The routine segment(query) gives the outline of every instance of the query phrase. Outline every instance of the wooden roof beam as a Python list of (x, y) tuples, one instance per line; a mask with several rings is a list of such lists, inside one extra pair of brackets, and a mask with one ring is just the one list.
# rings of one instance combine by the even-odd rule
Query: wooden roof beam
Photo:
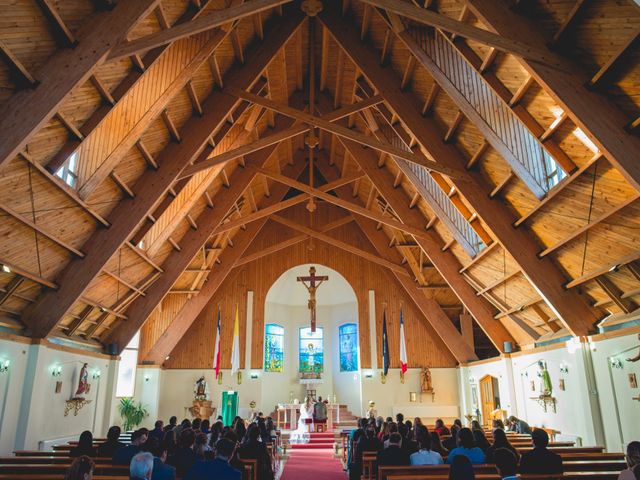
[[(412, 280), (412, 276), (398, 273), (394, 269), (392, 273), (421, 312), (434, 331), (442, 340), (444, 344), (451, 352), (458, 362), (464, 362), (478, 357), (470, 346), (461, 340), (460, 334), (441, 307), (435, 300), (427, 298)], [(387, 238), (385, 233), (376, 229), (374, 222), (361, 217), (356, 217), (355, 219), (364, 236), (369, 240), (380, 257), (394, 264), (398, 264), (402, 257), (397, 250), (388, 248), (386, 244)], [(335, 178), (339, 175), (323, 161), (319, 166), (322, 175), (328, 180)], [(342, 187), (335, 192), (345, 201), (349, 196), (348, 189)], [(413, 273), (408, 266), (404, 268), (406, 274)]]
[(54, 54), (39, 70), (38, 77), (40, 82), (36, 88), (17, 92), (0, 107), (0, 129), (3, 133), (3, 140), (0, 144), (0, 169), (22, 151), (28, 142), (56, 113), (69, 92), (89, 79), (98, 65), (105, 57), (115, 42), (126, 37), (131, 28), (153, 11), (160, 0), (140, 0), (133, 2), (122, 2), (111, 11), (97, 14), (94, 18), (82, 26), (78, 32), (78, 45), (73, 49), (63, 49)]
[[(194, 296), (184, 305), (170, 324), (147, 354), (143, 361), (161, 364), (171, 352), (211, 299), (224, 280), (231, 272), (235, 264), (243, 255), (267, 221), (267, 217), (250, 224), (245, 231), (238, 232), (235, 236), (236, 241), (234, 248), (225, 248), (219, 258), (220, 262), (209, 274), (206, 281), (198, 294)], [(138, 314), (139, 306), (133, 305), (129, 311), (133, 321), (121, 325), (117, 332), (111, 335), (111, 341), (117, 341), (121, 350), (141, 325)], [(271, 198), (264, 198), (260, 203), (260, 208), (266, 208), (283, 200), (289, 188), (278, 184), (274, 189)], [(285, 172), (297, 177), (301, 174), (305, 167), (303, 164), (283, 168)], [(143, 310), (150, 313), (155, 305), (151, 305)], [(128, 325), (137, 321), (138, 325)], [(170, 284), (165, 290), (170, 290)]]
[(292, 1), (293, 0), (252, 0), (252, 1), (207, 13), (190, 22), (180, 24), (164, 30), (130, 41), (123, 42), (113, 48), (107, 57), (107, 61), (113, 61), (122, 59), (136, 53), (143, 52), (175, 41), (192, 35), (216, 28), (234, 21)]
[(624, 297), (621, 289), (607, 276), (600, 276), (595, 278), (596, 283), (600, 286), (607, 296), (625, 313), (630, 313), (638, 309), (639, 307), (637, 303), (628, 297), (630, 296)]
[(575, 2), (571, 9), (555, 33), (549, 45), (553, 47), (560, 47), (564, 36), (570, 30), (577, 20), (582, 10), (585, 5), (590, 0), (575, 0)]
[(630, 35), (628, 41), (621, 45), (619, 49), (612, 55), (591, 79), (589, 83), (591, 87), (598, 88), (602, 87), (606, 84), (608, 79), (612, 76), (627, 52), (634, 46), (640, 37), (640, 29), (638, 29)]
[[(31, 308), (23, 314), (23, 321), (30, 327), (37, 338), (45, 337), (69, 310), (100, 272), (113, 255), (130, 237), (158, 202), (166, 193), (185, 167), (194, 161), (207, 143), (212, 133), (225, 123), (228, 116), (237, 106), (239, 100), (214, 90), (204, 103), (205, 115), (192, 117), (185, 124), (183, 138), (181, 144), (169, 143), (158, 158), (159, 170), (146, 170), (133, 189), (136, 193), (135, 199), (123, 199), (118, 207), (114, 209), (111, 218), (112, 228), (95, 231), (85, 245), (86, 259), (71, 262), (63, 269), (58, 278), (60, 288), (57, 292), (45, 291)], [(263, 70), (301, 24), (304, 15), (298, 10), (293, 10), (273, 24), (264, 42), (250, 52), (250, 57), (244, 66), (231, 69), (228, 75), (229, 83), (248, 89), (260, 76)]]
[(435, 171), (447, 176), (454, 176), (463, 178), (467, 176), (463, 170), (453, 169), (443, 165), (439, 165), (420, 154), (409, 152), (391, 145), (380, 142), (364, 134), (336, 124), (323, 119), (322, 118), (273, 101), (263, 97), (246, 92), (234, 87), (230, 87), (224, 90), (238, 97), (274, 110), (282, 114), (319, 128), (344, 138), (352, 140), (375, 149), (379, 151), (387, 153), (420, 165), (430, 170)]
[(31, 74), (20, 60), (15, 56), (4, 42), (0, 40), (0, 58), (4, 58), (9, 65), (13, 82), (20, 88), (34, 88), (37, 86), (38, 82)]
[(469, 39), (477, 41), (503, 52), (511, 54), (537, 62), (547, 66), (557, 68), (561, 63), (554, 53), (519, 40), (526, 37), (515, 35), (499, 35), (494, 33), (445, 16), (429, 10), (420, 8), (412, 4), (397, 0), (362, 0), (363, 2), (397, 14), (423, 24), (438, 28), (450, 33)]
[[(581, 128), (616, 167), (624, 177), (635, 189), (640, 190), (640, 164), (637, 160), (640, 156), (640, 138), (623, 129), (628, 120), (627, 116), (607, 98), (586, 88), (590, 77), (585, 73), (568, 58), (561, 58), (563, 66), (561, 70), (548, 68), (542, 64), (524, 60), (523, 65), (535, 79), (568, 114), (575, 125)], [(528, 19), (492, 0), (467, 0), (467, 3), (476, 17), (494, 31), (507, 36), (516, 34), (527, 39), (539, 48), (549, 50), (538, 26)]]
[(50, 23), (53, 28), (54, 36), (58, 44), (63, 47), (74, 47), (77, 43), (76, 38), (66, 25), (57, 11), (56, 7), (52, 4), (51, 0), (37, 0), (44, 14), (50, 22)]
[[(480, 218), (506, 250), (514, 259), (526, 277), (553, 310), (577, 336), (586, 335), (593, 331), (600, 316), (579, 293), (565, 290), (566, 278), (558, 266), (549, 259), (538, 259), (539, 244), (531, 233), (516, 229), (512, 225), (514, 220), (511, 211), (502, 203), (489, 197), (491, 189), (482, 175), (475, 172), (467, 172), (472, 181), (460, 181), (454, 177), (451, 182), (477, 213)], [(380, 68), (376, 55), (353, 34), (351, 25), (328, 8), (318, 16), (334, 38), (356, 64), (376, 90), (385, 98), (385, 102), (397, 115), (405, 127), (436, 161), (462, 169), (467, 161), (456, 148), (443, 142), (439, 127), (431, 120), (422, 116), (413, 95), (397, 89), (398, 79), (392, 71)]]

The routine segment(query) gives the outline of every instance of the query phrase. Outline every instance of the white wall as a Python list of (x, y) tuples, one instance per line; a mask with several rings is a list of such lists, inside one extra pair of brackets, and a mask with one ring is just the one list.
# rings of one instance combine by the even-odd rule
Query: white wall
[[(60, 348), (48, 343), (30, 344), (0, 339), (0, 361), (10, 360), (9, 372), (0, 373), (0, 454), (5, 455), (17, 449), (37, 449), (42, 441), (79, 435), (84, 429), (96, 432), (104, 432), (108, 425), (109, 415), (112, 405), (112, 389), (107, 387), (116, 362), (106, 357), (100, 357)], [(80, 369), (84, 362), (88, 363), (90, 391), (85, 397), (91, 402), (74, 415), (72, 410), (65, 418), (65, 401), (72, 397), (77, 386)], [(60, 365), (61, 375), (55, 378), (51, 372)], [(60, 394), (55, 392), (57, 381), (63, 382)], [(94, 373), (99, 373), (99, 378), (93, 378)]]
[[(553, 428), (562, 432), (559, 438), (576, 439), (586, 445), (604, 445), (610, 451), (622, 451), (628, 442), (639, 439), (637, 427), (640, 409), (640, 401), (632, 399), (640, 395), (640, 389), (632, 389), (629, 382), (629, 374), (634, 374), (640, 383), (640, 362), (631, 363), (624, 360), (637, 354), (640, 343), (635, 329), (632, 334), (611, 338), (614, 334), (597, 335), (583, 342), (543, 348), (499, 358), (491, 362), (477, 362), (461, 368), (460, 390), (462, 401), (462, 414), (473, 413), (476, 407), (472, 401), (471, 389), (484, 375), (489, 374), (498, 378), (502, 407), (512, 414), (527, 420), (531, 425)], [(538, 387), (537, 364), (539, 360), (546, 362), (553, 386), (553, 395), (557, 401), (557, 409), (555, 413), (549, 408), (547, 412), (531, 397), (539, 396)], [(564, 379), (565, 391), (559, 389), (560, 379)], [(532, 379), (537, 391), (530, 391)], [(612, 366), (612, 359), (616, 359), (617, 367)]]

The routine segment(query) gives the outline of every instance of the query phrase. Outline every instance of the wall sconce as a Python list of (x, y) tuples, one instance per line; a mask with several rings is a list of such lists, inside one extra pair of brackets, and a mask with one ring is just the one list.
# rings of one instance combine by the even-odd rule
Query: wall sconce
[(568, 372), (568, 365), (564, 364), (561, 364), (559, 368), (560, 369), (560, 373), (565, 374), (569, 373)]
[(371, 371), (366, 371), (365, 374), (365, 378), (373, 378), (373, 372)]
[(258, 374), (257, 372), (251, 372), (250, 374), (250, 378), (253, 379), (257, 379), (259, 375)]
[(10, 267), (6, 265), (2, 265), (2, 271), (5, 273), (11, 273), (11, 269)]
[(55, 377), (60, 377), (62, 372), (62, 366), (58, 365), (59, 366), (54, 366), (52, 370), (52, 376)]
[(620, 359), (616, 358), (610, 358), (610, 362), (611, 368), (620, 369), (624, 368), (623, 367), (623, 365)]
[(8, 371), (9, 370), (10, 362), (9, 360), (4, 360), (4, 361), (0, 363), (0, 373), (3, 373)]
[(101, 375), (101, 371), (99, 369), (95, 369), (92, 375), (93, 380), (94, 379), (99, 379)]

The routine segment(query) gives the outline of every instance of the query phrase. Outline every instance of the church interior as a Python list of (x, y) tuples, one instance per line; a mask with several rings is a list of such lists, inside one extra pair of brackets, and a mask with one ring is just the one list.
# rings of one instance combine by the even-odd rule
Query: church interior
[[(640, 2), (633, 0), (0, 0), (0, 480), (157, 478), (405, 480), (547, 478), (640, 479), (640, 283)], [(562, 460), (563, 471), (526, 470), (525, 457), (543, 451)], [(124, 463), (99, 452), (113, 426), (123, 448), (133, 452)], [(391, 464), (385, 451), (395, 448), (407, 458)], [(178, 458), (182, 447), (195, 457), (188, 465)], [(479, 462), (457, 449), (484, 451)], [(425, 462), (437, 449), (443, 443), (437, 466)], [(139, 474), (151, 456), (160, 464)]]

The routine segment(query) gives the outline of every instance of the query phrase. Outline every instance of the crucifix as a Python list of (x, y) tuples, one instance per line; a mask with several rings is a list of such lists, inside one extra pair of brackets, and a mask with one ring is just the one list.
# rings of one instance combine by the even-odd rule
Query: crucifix
[(297, 277), (297, 281), (302, 282), (302, 283), (308, 291), (310, 297), (308, 303), (308, 307), (310, 311), (311, 325), (311, 331), (316, 332), (316, 290), (324, 281), (328, 281), (328, 276), (315, 276), (316, 271), (314, 266), (311, 266), (309, 272), (309, 276)]

